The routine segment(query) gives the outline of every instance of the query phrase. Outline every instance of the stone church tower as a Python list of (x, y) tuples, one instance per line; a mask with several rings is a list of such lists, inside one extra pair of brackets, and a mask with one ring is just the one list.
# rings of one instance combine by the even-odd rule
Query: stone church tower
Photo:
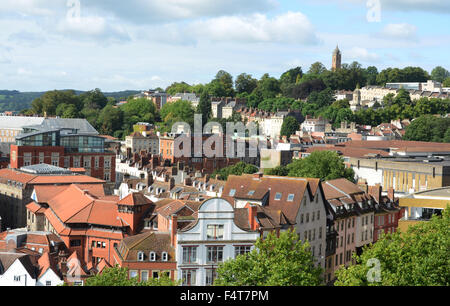
[(338, 47), (339, 46), (337, 46), (333, 53), (332, 62), (332, 71), (335, 71), (341, 68), (341, 61), (342, 55)]

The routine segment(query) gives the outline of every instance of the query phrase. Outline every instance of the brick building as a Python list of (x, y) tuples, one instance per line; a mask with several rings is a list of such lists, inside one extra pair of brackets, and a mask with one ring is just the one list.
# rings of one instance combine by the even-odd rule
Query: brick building
[[(57, 234), (64, 242), (70, 253), (77, 252), (82, 260), (94, 268), (103, 260), (109, 263), (113, 263), (115, 249), (125, 237), (135, 235), (143, 229), (143, 217), (154, 207), (153, 203), (141, 194), (133, 193), (120, 200), (115, 196), (106, 196), (100, 188), (87, 188), (74, 184), (69, 186), (59, 187), (61, 186), (52, 187), (42, 192), (43, 198), (35, 197), (34, 201), (26, 206), (30, 213), (26, 223), (28, 227), (51, 232)], [(40, 194), (39, 187), (36, 194)]]
[(84, 168), (86, 175), (90, 176), (113, 183), (116, 177), (115, 172), (115, 153), (111, 151), (105, 150), (105, 138), (96, 135), (84, 134), (79, 134), (58, 129), (59, 130), (45, 130), (23, 134), (16, 137), (16, 145), (11, 145), (10, 160), (11, 168), (18, 169), (24, 166), (34, 165), (43, 163), (59, 167), (70, 168)]
[(47, 165), (33, 165), (35, 166), (24, 167), (20, 170), (14, 169), (0, 169), (0, 216), (2, 219), (2, 225), (3, 229), (25, 227), (27, 223), (26, 212), (25, 206), (32, 200), (32, 196), (35, 186), (48, 186), (77, 184), (92, 185), (99, 185), (103, 190), (104, 181), (85, 175), (75, 175), (71, 172), (67, 170)]

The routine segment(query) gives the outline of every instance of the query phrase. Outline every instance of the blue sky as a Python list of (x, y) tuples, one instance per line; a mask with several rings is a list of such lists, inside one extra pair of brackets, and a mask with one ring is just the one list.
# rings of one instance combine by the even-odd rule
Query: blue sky
[[(439, 64), (450, 70), (449, 54), (450, 40), (450, 1), (446, 0), (164, 0), (3, 0), (0, 9), (0, 89), (14, 89), (24, 91), (39, 91), (70, 88), (84, 90), (99, 88), (105, 91), (166, 87), (177, 80), (193, 84), (209, 82), (220, 68), (229, 72), (235, 77), (244, 71), (259, 79), (265, 72), (277, 78), (286, 70), (300, 65), (306, 72), (312, 63), (319, 61), (329, 68), (331, 64), (331, 54), (338, 43), (343, 55), (343, 62), (359, 61), (364, 67), (373, 65), (381, 69), (388, 67), (420, 66), (429, 71)], [(367, 15), (375, 11), (380, 20), (370, 20)]]

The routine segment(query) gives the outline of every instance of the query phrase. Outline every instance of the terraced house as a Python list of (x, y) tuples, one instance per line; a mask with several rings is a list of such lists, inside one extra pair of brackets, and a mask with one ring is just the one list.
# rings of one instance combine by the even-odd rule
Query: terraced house
[[(319, 179), (294, 178), (288, 177), (265, 176), (261, 174), (253, 175), (230, 176), (225, 186), (222, 197), (228, 199), (232, 203), (235, 208), (244, 208), (249, 204), (261, 209), (274, 218), (277, 225), (276, 230), (281, 231), (290, 229), (294, 229), (303, 241), (309, 241), (311, 247), (311, 251), (316, 260), (317, 265), (324, 267), (325, 263), (326, 250), (327, 212), (325, 207), (326, 203), (321, 185)], [(274, 227), (264, 228), (260, 223), (258, 226), (263, 235), (267, 235), (267, 233), (274, 230)]]

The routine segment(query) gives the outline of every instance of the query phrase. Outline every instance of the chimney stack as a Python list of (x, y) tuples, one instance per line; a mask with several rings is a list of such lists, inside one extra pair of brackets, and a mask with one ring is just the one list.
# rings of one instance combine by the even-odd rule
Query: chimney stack
[(249, 204), (248, 207), (248, 213), (250, 229), (253, 230), (257, 230), (257, 223), (256, 219), (257, 213), (257, 206), (252, 204)]
[(176, 246), (176, 238), (178, 227), (178, 216), (175, 214), (173, 214), (171, 220), (171, 242), (172, 246)]
[(394, 188), (390, 187), (392, 188), (389, 188), (388, 193), (388, 197), (391, 202), (395, 202), (395, 192)]
[(380, 184), (376, 184), (375, 186), (371, 186), (369, 187), (369, 191), (370, 195), (372, 195), (375, 199), (377, 203), (381, 203), (380, 202), (382, 195), (382, 188)]

